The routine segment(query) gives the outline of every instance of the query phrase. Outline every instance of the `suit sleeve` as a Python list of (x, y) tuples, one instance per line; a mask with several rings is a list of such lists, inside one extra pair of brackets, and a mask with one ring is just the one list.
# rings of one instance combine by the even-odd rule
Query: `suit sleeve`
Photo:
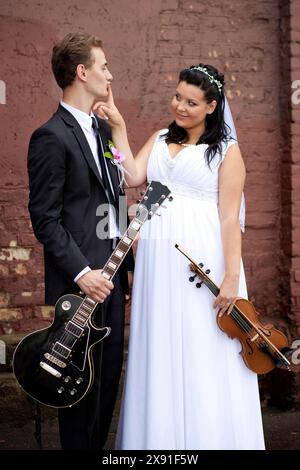
[(62, 270), (73, 280), (79, 272), (89, 265), (89, 262), (79, 249), (71, 234), (62, 224), (62, 216), (64, 192), (64, 187), (66, 175), (66, 158), (64, 146), (55, 134), (45, 129), (41, 128), (36, 131), (32, 136), (30, 141), (28, 155), (28, 164), (29, 186), (30, 191), (29, 198), (29, 210), (32, 224), (35, 235), (39, 242), (43, 244), (45, 249), (53, 258), (56, 266)]

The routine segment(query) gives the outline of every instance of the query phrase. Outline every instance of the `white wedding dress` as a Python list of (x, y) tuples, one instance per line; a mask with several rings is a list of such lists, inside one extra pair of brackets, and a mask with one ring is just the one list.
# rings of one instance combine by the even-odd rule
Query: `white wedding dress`
[[(154, 180), (165, 183), (172, 191), (173, 201), (164, 203), (168, 207), (159, 209), (161, 216), (155, 216), (143, 226), (137, 252), (130, 327), (129, 353), (116, 447), (120, 449), (199, 449), (264, 449), (264, 441), (257, 378), (255, 374), (246, 367), (239, 352), (241, 348), (239, 341), (231, 339), (217, 327), (216, 311), (212, 306), (214, 298), (205, 284), (199, 289), (189, 281), (190, 272), (188, 260), (174, 247), (175, 243), (181, 245), (196, 261), (204, 263), (204, 269), (211, 269), (210, 277), (220, 286), (224, 273), (224, 262), (218, 210), (218, 171), (227, 149), (234, 141), (224, 144), (224, 151), (221, 157), (216, 156), (209, 168), (204, 157), (206, 144), (184, 148), (172, 159), (164, 138), (160, 136), (154, 145), (148, 162), (148, 181)], [(241, 265), (239, 296), (247, 297), (244, 271)]]

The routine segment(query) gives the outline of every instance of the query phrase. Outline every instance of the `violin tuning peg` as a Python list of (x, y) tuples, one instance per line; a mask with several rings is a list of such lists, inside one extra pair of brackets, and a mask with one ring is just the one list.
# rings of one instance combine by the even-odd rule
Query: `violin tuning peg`
[(194, 282), (196, 275), (196, 273), (194, 276), (190, 276), (189, 279), (190, 282)]
[(208, 269), (204, 272), (207, 274), (209, 274), (211, 272), (210, 269)]
[(197, 289), (198, 288), (201, 288), (203, 281), (199, 282), (196, 284)]
[(201, 268), (203, 268), (204, 264), (203, 263), (199, 263), (198, 266)]
[(168, 199), (170, 202), (173, 201), (173, 197), (171, 196), (169, 196)]

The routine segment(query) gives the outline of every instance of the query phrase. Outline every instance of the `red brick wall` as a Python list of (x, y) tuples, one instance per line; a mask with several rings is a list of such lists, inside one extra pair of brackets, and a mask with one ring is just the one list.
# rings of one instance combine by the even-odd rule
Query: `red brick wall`
[[(284, 126), (290, 112), (291, 83), (282, 72), (283, 57), (289, 65), (288, 33), (282, 30), (291, 24), (291, 77), (300, 80), (299, 51), (299, 2), (291, 1), (291, 23), (289, 13), (289, 2), (276, 0), (230, 0), (218, 1), (190, 0), (118, 1), (102, 2), (95, 0), (73, 2), (69, 0), (2, 0), (0, 7), (0, 50), (1, 60), (0, 79), (6, 82), (6, 104), (0, 104), (1, 133), (0, 228), (0, 334), (33, 329), (49, 320), (49, 310), (43, 306), (43, 272), (41, 250), (32, 235), (27, 212), (27, 196), (26, 154), (30, 133), (54, 111), (60, 94), (52, 78), (49, 63), (53, 43), (69, 31), (86, 30), (103, 38), (105, 50), (114, 79), (114, 92), (116, 101), (126, 117), (133, 147), (137, 149), (154, 130), (167, 125), (170, 119), (169, 103), (177, 81), (178, 71), (184, 66), (202, 61), (214, 64), (226, 73), (227, 93), (236, 122), (241, 147), (247, 167), (246, 199), (247, 207), (247, 229), (244, 238), (243, 251), (250, 298), (254, 298), (259, 311), (276, 320), (289, 318), (295, 326), (300, 324), (300, 256), (299, 217), (300, 212), (299, 179), (299, 153), (300, 148), (299, 105), (292, 108), (293, 124)], [(284, 95), (281, 83), (283, 75), (286, 79)], [(137, 198), (134, 191), (130, 195)]]
[(291, 138), (291, 163), (290, 167), (291, 199), (291, 254), (290, 277), (291, 303), (291, 311), (289, 316), (291, 321), (297, 328), (298, 336), (300, 333), (300, 1), (292, 0), (290, 7), (291, 18), (290, 25), (290, 32), (291, 46), (290, 51), (291, 77), (292, 85), (298, 87), (293, 89), (291, 113), (291, 130), (290, 134)]

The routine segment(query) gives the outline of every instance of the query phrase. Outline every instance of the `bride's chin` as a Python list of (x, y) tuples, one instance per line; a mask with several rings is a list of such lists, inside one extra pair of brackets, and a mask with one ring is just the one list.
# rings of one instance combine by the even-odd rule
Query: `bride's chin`
[(182, 128), (183, 128), (187, 127), (185, 125), (181, 120), (175, 119), (175, 123), (178, 124), (176, 125)]

